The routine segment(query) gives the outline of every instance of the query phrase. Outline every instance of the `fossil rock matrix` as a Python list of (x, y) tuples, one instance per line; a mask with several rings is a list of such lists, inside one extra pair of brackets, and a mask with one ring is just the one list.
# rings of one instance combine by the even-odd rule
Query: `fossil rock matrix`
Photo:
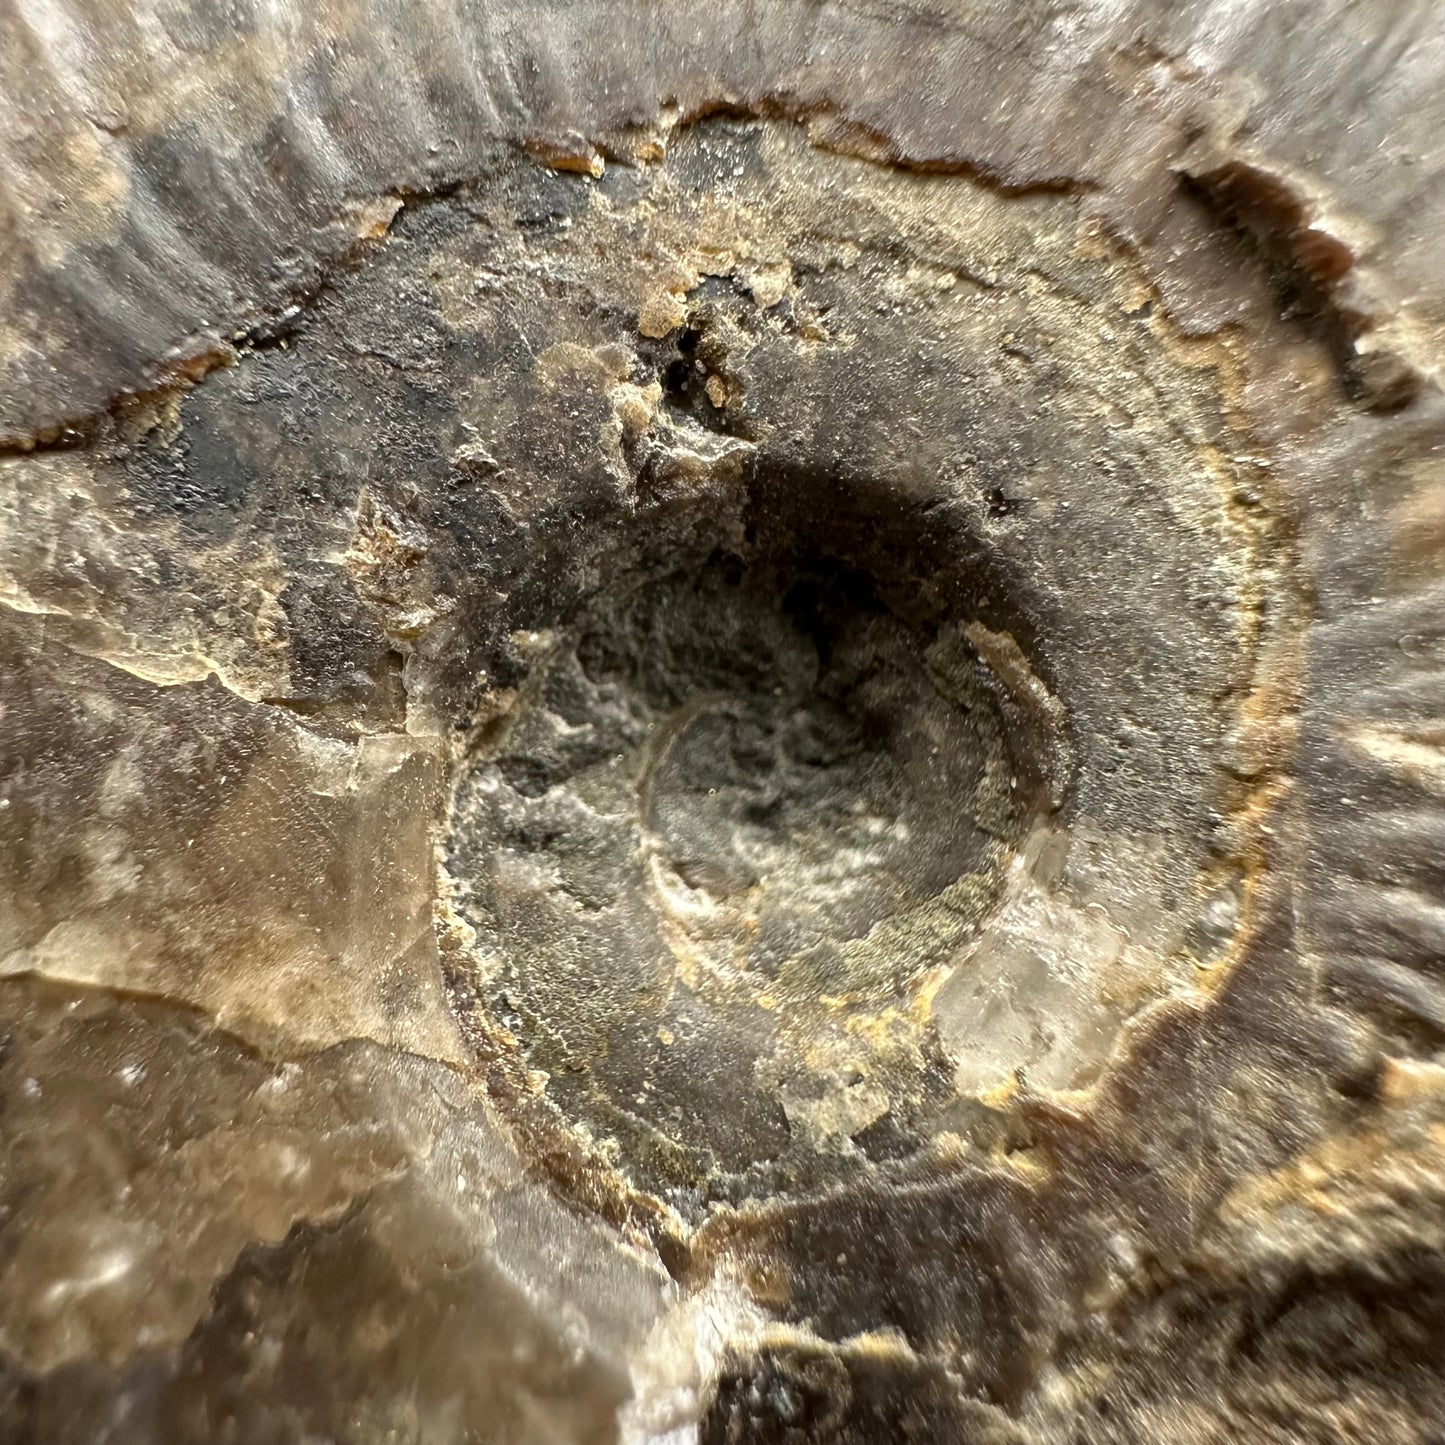
[(1435, 1442), (1445, 1427), (1445, 983), (1442, 979), (1445, 190), (1434, 138), (1445, 102), (1445, 25), (1429, 5), (736, 5), (157, 7), (18, 0), (0, 11), (0, 773), (2, 1440), (509, 1441)]

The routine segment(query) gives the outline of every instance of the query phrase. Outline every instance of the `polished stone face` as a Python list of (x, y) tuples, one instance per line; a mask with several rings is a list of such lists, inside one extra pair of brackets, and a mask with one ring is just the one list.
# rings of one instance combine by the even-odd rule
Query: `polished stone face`
[(808, 1445), (941, 1440), (1004, 1445), (1284, 1445), (1341, 1440), (1434, 1445), (1445, 1410), (1445, 988), (1441, 985), (1445, 526), (1440, 18), (1431, 5), (841, 6), (456, 5), (0, 4), (0, 1441)]

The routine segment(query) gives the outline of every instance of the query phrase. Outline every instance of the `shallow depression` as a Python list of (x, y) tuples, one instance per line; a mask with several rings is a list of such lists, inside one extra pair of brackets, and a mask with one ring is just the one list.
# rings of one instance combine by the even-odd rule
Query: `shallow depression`
[(910, 626), (886, 604), (868, 573), (821, 554), (745, 558), (720, 550), (697, 566), (620, 580), (553, 627), (518, 639), (530, 667), (511, 709), (482, 739), (456, 790), (449, 860), (464, 914), (478, 931), (484, 992), (565, 1114), (617, 1139), (635, 1183), (660, 1190), (772, 1191), (866, 1150), (873, 1125), (896, 1133), (934, 1063), (879, 1021), (907, 1006), (911, 984), (983, 918), (1022, 827), (1013, 762), (993, 680), (955, 629)]

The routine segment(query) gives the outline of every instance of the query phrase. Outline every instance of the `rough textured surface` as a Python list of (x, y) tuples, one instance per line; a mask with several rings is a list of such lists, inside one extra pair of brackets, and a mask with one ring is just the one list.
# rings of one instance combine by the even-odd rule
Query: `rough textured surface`
[(0, 0), (0, 1104), (0, 1439), (20, 1441), (497, 1441), (1438, 1442), (1445, 1427), (1445, 721), (1445, 406), (1442, 396), (1445, 24), (1428, 3), (851, 4), (135, 6)]

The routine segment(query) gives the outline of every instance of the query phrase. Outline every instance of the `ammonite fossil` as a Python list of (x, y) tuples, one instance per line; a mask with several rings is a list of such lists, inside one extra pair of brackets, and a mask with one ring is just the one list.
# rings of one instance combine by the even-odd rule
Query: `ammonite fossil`
[(7, 0), (0, 12), (0, 1134), (0, 1440), (22, 1442), (793, 1442), (1097, 1445), (1445, 1441), (1445, 168), (1445, 14), (1427, 0), (961, 4), (961, 0), (718, 0), (717, 4)]

